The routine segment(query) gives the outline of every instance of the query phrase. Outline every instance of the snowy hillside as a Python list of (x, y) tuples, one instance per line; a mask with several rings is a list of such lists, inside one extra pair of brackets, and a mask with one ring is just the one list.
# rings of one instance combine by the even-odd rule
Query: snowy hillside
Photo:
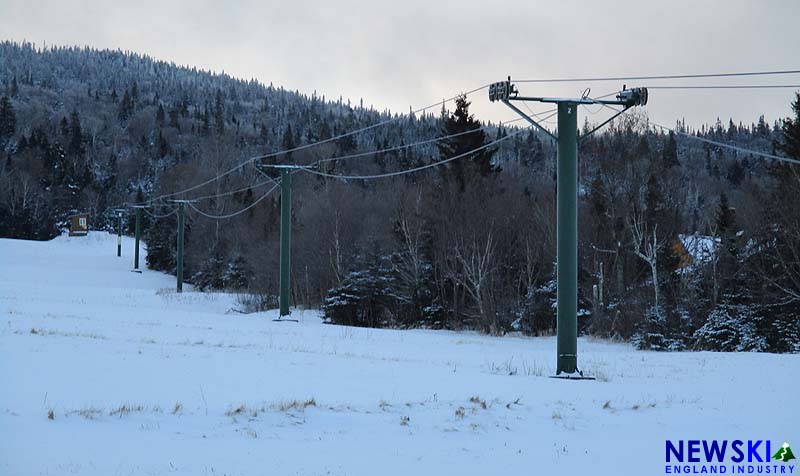
[(60, 237), (50, 242), (0, 241), (0, 475), (262, 475), (320, 475), (663, 474), (665, 439), (745, 438), (797, 441), (798, 417), (794, 411), (800, 362), (799, 355), (637, 352), (627, 345), (580, 339), (578, 364), (597, 381), (566, 381), (547, 378), (555, 370), (554, 338), (489, 337), (469, 332), (374, 330), (323, 325), (317, 312), (294, 311), (299, 323), (273, 323), (274, 313), (243, 315), (231, 310), (238, 305), (231, 294), (174, 293), (174, 277), (153, 272), (131, 273), (133, 240), (123, 241), (123, 258), (116, 258), (116, 236), (94, 233), (84, 238)]

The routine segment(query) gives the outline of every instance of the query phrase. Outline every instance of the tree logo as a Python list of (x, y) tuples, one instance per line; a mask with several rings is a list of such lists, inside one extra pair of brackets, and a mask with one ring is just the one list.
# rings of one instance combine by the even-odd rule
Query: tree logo
[(791, 460), (796, 459), (788, 443), (784, 442), (780, 449), (772, 456), (772, 460), (778, 460), (785, 463)]

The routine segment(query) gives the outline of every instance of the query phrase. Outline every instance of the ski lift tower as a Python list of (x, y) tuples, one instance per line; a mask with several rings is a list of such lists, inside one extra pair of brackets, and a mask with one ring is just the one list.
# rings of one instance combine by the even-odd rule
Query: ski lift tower
[[(578, 245), (577, 222), (577, 152), (578, 142), (589, 136), (632, 107), (646, 105), (648, 98), (647, 88), (622, 89), (613, 100), (596, 100), (585, 96), (578, 98), (538, 97), (520, 96), (509, 75), (508, 80), (492, 84), (489, 88), (489, 100), (502, 102), (534, 126), (557, 142), (557, 368), (555, 377), (570, 379), (594, 379), (583, 375), (577, 365), (577, 249)], [(622, 106), (621, 110), (611, 108), (617, 113), (586, 134), (578, 137), (577, 120), (577, 107), (581, 104), (599, 104), (607, 106)], [(550, 132), (512, 103), (520, 101), (552, 103), (557, 104), (558, 124), (557, 135)]]

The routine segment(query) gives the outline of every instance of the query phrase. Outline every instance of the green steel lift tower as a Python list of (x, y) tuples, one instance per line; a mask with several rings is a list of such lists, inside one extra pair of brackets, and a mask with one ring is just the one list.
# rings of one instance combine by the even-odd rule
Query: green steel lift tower
[[(648, 93), (646, 88), (622, 89), (613, 100), (596, 100), (586, 96), (578, 98), (534, 97), (521, 96), (508, 77), (507, 81), (491, 84), (489, 90), (489, 100), (502, 102), (534, 126), (557, 142), (557, 368), (555, 377), (571, 379), (593, 379), (582, 374), (577, 365), (577, 295), (578, 291), (577, 272), (578, 260), (577, 199), (577, 151), (579, 141), (590, 135), (633, 106), (642, 106), (647, 103)], [(621, 110), (613, 109), (617, 113), (583, 136), (578, 137), (577, 120), (577, 109), (579, 104), (598, 104), (623, 106)], [(529, 101), (556, 104), (558, 117), (557, 135), (550, 132), (514, 105), (513, 101)]]

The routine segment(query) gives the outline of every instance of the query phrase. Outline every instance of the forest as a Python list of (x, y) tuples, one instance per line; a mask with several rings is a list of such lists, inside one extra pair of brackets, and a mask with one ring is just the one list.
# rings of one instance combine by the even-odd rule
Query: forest
[[(0, 43), (0, 238), (49, 240), (63, 232), (72, 213), (88, 212), (93, 230), (116, 231), (115, 209), (126, 208), (124, 234), (133, 233), (132, 203), (149, 204), (143, 219), (148, 268), (175, 274), (177, 222), (174, 202), (157, 198), (197, 185), (247, 161), (233, 173), (171, 198), (196, 199), (186, 210), (185, 277), (199, 289), (241, 292), (243, 308), (254, 311), (277, 307), (280, 197), (274, 187), (275, 172), (259, 165), (320, 163), (319, 174), (300, 171), (293, 175), (292, 299), (295, 306), (322, 309), (328, 322), (371, 327), (472, 329), (499, 336), (511, 332), (545, 336), (555, 332), (555, 147), (546, 135), (513, 125), (482, 121), (471, 114), (469, 94), (419, 113), (390, 111), (340, 98), (329, 98), (160, 61), (138, 53), (71, 47), (46, 47), (8, 41)], [(762, 115), (747, 123), (720, 120), (693, 130), (678, 120), (670, 133), (651, 124), (645, 112), (628, 113), (579, 144), (579, 324), (581, 334), (632, 341), (640, 349), (800, 352), (800, 179), (797, 166), (697, 140), (702, 139), (800, 160), (800, 92), (785, 98), (795, 114), (768, 123)], [(337, 177), (381, 174), (429, 165), (461, 154), (465, 157), (409, 174), (371, 180)], [(590, 115), (582, 110), (584, 132), (591, 129)]]

